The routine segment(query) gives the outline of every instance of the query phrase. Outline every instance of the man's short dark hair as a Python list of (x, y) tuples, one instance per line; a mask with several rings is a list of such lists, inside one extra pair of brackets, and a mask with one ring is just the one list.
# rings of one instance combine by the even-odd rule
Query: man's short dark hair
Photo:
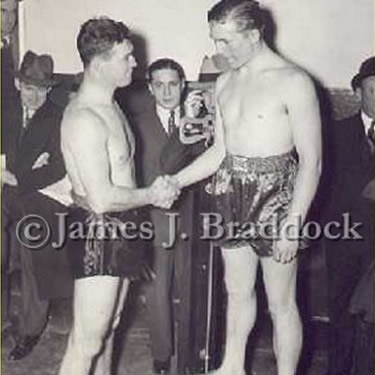
[(84, 66), (87, 66), (95, 56), (104, 55), (110, 51), (115, 44), (123, 42), (126, 39), (130, 39), (130, 34), (129, 30), (125, 24), (121, 22), (117, 22), (107, 17), (98, 17), (100, 18), (91, 19), (87, 21), (82, 25), (77, 38), (77, 47)]
[(240, 32), (248, 30), (256, 29), (260, 31), (261, 35), (263, 35), (265, 28), (265, 15), (264, 10), (260, 7), (258, 2), (253, 0), (222, 0), (214, 5), (208, 12), (208, 22), (213, 22), (224, 23), (230, 20), (234, 21), (237, 26), (237, 30)]
[(151, 83), (152, 79), (152, 72), (164, 69), (168, 69), (176, 71), (181, 81), (185, 81), (185, 74), (183, 69), (181, 65), (174, 60), (172, 59), (167, 58), (163, 58), (155, 61), (148, 67), (147, 72), (147, 78), (149, 83)]

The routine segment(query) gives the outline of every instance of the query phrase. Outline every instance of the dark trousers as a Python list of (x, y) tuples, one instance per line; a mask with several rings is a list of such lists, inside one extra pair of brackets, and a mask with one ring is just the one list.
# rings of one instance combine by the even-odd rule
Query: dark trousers
[(31, 250), (23, 247), (20, 254), (21, 264), (21, 317), (19, 330), (19, 334), (22, 336), (26, 335), (37, 336), (41, 334), (48, 320), (49, 301), (40, 299), (39, 297), (38, 290), (34, 273)]
[[(63, 276), (59, 269), (54, 266), (62, 260), (68, 262), (66, 255), (62, 250), (56, 250), (50, 245), (55, 241), (58, 234), (58, 222), (56, 213), (61, 212), (66, 212), (66, 208), (56, 201), (40, 193), (36, 192), (22, 196), (22, 208), (24, 216), (35, 215), (39, 216), (48, 224), (51, 235), (48, 241), (42, 246), (36, 249), (28, 248), (26, 239), (25, 238), (26, 245), (22, 247), (20, 255), (21, 261), (21, 288), (22, 308), (20, 330), (20, 335), (27, 335), (36, 336), (41, 334), (48, 320), (48, 314), (51, 298), (64, 298), (70, 295), (64, 291), (69, 287), (63, 281)], [(36, 232), (44, 237), (44, 232)], [(55, 259), (54, 263), (50, 263), (49, 259)], [(35, 242), (31, 244), (35, 247)]]
[(172, 355), (174, 351), (174, 322), (172, 301), (174, 285), (176, 287), (179, 299), (178, 311), (177, 350), (178, 366), (180, 369), (184, 368), (188, 347), (189, 327), (190, 317), (191, 253), (189, 246), (189, 242), (184, 242), (180, 240), (173, 249), (165, 249), (157, 246), (154, 250), (154, 256), (153, 267), (156, 277), (146, 288), (146, 293), (149, 325), (150, 331), (152, 355), (154, 359), (162, 361), (168, 360)]
[(375, 351), (374, 340), (374, 323), (368, 322), (363, 319), (360, 315), (356, 315), (356, 330), (354, 344), (354, 361), (352, 375), (374, 375), (374, 355)]
[(1, 266), (2, 288), (2, 315), (3, 319), (8, 317), (10, 293), (10, 281), (11, 273), (19, 262), (19, 252), (20, 244), (17, 239), (15, 234), (15, 230), (17, 223), (22, 216), (22, 210), (17, 190), (17, 188), (6, 185), (4, 185), (1, 192), (2, 203), (1, 206), (1, 230), (2, 228), (1, 237)]
[(23, 246), (16, 236), (16, 231), (17, 223), (28, 213), (24, 206), (22, 198), (18, 193), (17, 188), (5, 186), (2, 191), (2, 287), (3, 291), (2, 306), (2, 312), (5, 318), (8, 315), (10, 294), (10, 274), (12, 269), (16, 268), (16, 261), (21, 271), (21, 308), (19, 332), (20, 336), (29, 335), (35, 336), (41, 333), (47, 321), (48, 313), (48, 302), (40, 299), (38, 293), (31, 256), (31, 251)]
[(330, 321), (329, 350), (329, 375), (346, 375), (350, 374), (353, 363), (353, 352), (355, 332), (355, 317), (349, 313), (350, 301), (353, 295), (355, 289), (364, 271), (372, 261), (372, 256), (373, 249), (368, 244), (361, 241), (334, 241), (327, 244), (326, 258), (328, 275), (328, 309)]

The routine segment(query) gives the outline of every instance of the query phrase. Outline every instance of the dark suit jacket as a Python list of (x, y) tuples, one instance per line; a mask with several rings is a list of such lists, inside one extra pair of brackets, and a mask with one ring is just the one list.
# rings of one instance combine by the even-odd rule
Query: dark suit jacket
[[(19, 144), (16, 160), (16, 175), (19, 185), (19, 192), (22, 194), (39, 190), (58, 181), (64, 177), (66, 172), (60, 147), (60, 128), (63, 109), (47, 99), (43, 106), (34, 114)], [(36, 169), (32, 169), (33, 165), (38, 158), (42, 153), (49, 153), (49, 159), (48, 164)]]
[(10, 97), (13, 97), (17, 95), (17, 93), (14, 82), (14, 66), (12, 50), (10, 43), (7, 47), (1, 48), (1, 75), (2, 83), (1, 81), (2, 100), (7, 99)]
[(373, 247), (374, 219), (374, 201), (363, 197), (363, 190), (368, 183), (375, 178), (374, 163), (374, 156), (371, 152), (360, 113), (336, 123), (332, 127), (330, 147), (330, 165), (328, 169), (331, 181), (330, 188), (328, 192), (329, 198), (325, 214), (325, 221), (336, 220), (340, 219), (343, 213), (349, 213), (352, 221), (361, 222), (363, 225), (360, 231), (365, 241), (332, 241), (331, 246), (339, 242), (339, 246), (352, 247), (367, 247), (371, 252)]
[[(135, 157), (137, 178), (140, 187), (149, 185), (160, 175), (175, 173), (191, 162), (203, 149), (198, 145), (195, 147), (183, 145), (179, 140), (177, 132), (170, 136), (165, 131), (156, 112), (156, 108), (154, 100), (147, 90), (140, 90), (127, 94), (125, 109), (134, 133), (136, 142), (136, 153)], [(192, 230), (193, 202), (193, 189), (189, 188), (184, 190), (179, 199), (169, 211), (150, 207), (149, 211), (152, 221), (155, 225), (155, 236), (154, 245), (159, 246), (165, 241), (169, 241), (169, 229), (170, 225), (168, 212), (178, 212), (183, 232), (190, 234)]]
[(14, 83), (14, 68), (11, 48), (10, 45), (6, 47), (1, 48), (1, 154), (6, 154), (7, 164), (7, 169), (14, 173), (14, 165), (16, 148), (19, 135), (20, 127), (22, 123), (22, 115), (20, 101)]
[(354, 116), (333, 124), (331, 138), (330, 155), (331, 153), (331, 166), (330, 171), (332, 174), (331, 178), (333, 190), (331, 194), (332, 200), (331, 208), (333, 213), (349, 212), (363, 200), (362, 193), (364, 188), (374, 177), (374, 158), (370, 150), (360, 114), (359, 113)]
[(5, 154), (6, 158), (6, 168), (14, 174), (15, 168), (16, 156), (19, 143), (21, 130), (22, 126), (22, 108), (20, 102), (19, 96), (15, 96), (11, 98), (2, 99), (1, 114), (1, 154)]

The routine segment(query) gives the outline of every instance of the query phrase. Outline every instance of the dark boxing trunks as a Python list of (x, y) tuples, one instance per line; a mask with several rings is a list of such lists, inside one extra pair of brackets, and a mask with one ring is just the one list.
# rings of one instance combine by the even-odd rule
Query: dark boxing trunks
[[(70, 210), (69, 215), (69, 223), (71, 235), (68, 241), (68, 250), (74, 277), (81, 278), (95, 276), (102, 276), (106, 275), (120, 277), (125, 277), (133, 280), (140, 278), (148, 265), (146, 250), (147, 252), (148, 241), (144, 240), (140, 231), (142, 221), (140, 213), (136, 210), (131, 210), (119, 213), (107, 213), (98, 215), (81, 208), (77, 206), (73, 206)], [(130, 231), (123, 225), (130, 225), (134, 230)]]
[(298, 165), (296, 152), (294, 150), (287, 153), (268, 157), (248, 157), (232, 155), (226, 156), (206, 191), (214, 196), (215, 210), (223, 219), (222, 226), (226, 231), (217, 242), (220, 247), (229, 249), (250, 246), (260, 256), (272, 256), (272, 246), (281, 223), (287, 214), (292, 198)]

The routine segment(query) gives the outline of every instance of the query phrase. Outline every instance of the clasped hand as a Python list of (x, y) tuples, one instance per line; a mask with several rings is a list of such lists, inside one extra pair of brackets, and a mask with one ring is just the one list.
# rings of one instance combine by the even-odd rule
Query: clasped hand
[(171, 207), (174, 202), (178, 197), (180, 193), (180, 189), (176, 180), (174, 177), (167, 175), (163, 176), (158, 176), (156, 179), (150, 187), (151, 202), (154, 206), (167, 209)]

